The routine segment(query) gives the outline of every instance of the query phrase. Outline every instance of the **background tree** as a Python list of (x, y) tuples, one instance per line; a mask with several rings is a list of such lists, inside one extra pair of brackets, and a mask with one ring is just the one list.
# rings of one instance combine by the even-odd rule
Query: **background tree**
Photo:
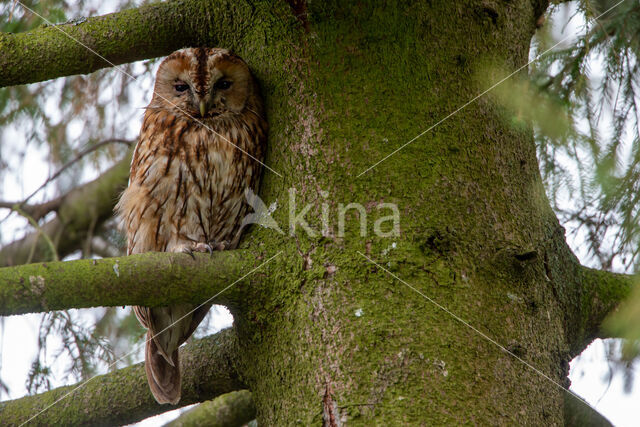
[[(630, 292), (632, 277), (605, 271), (614, 267), (633, 273), (637, 261), (636, 187), (638, 134), (636, 98), (639, 9), (634, 1), (579, 2), (578, 14), (586, 19), (584, 36), (546, 51), (557, 43), (543, 19), (549, 3), (539, 0), (512, 2), (358, 2), (182, 1), (122, 7), (117, 14), (101, 16), (87, 4), (56, 1), (2, 6), (13, 18), (2, 23), (0, 67), (3, 159), (29, 156), (29, 146), (46, 147), (54, 171), (46, 188), (29, 199), (2, 204), (34, 227), (0, 250), (1, 278), (0, 311), (3, 315), (100, 306), (143, 305), (212, 301), (224, 305), (234, 314), (234, 327), (187, 346), (182, 406), (246, 388), (252, 392), (228, 394), (201, 410), (208, 417), (223, 417), (216, 405), (231, 408), (264, 424), (475, 422), (544, 424), (598, 417), (566, 390), (568, 363), (599, 335), (633, 336), (637, 307), (633, 297), (604, 330), (601, 322)], [(187, 45), (226, 46), (245, 58), (262, 84), (271, 128), (261, 199), (279, 206), (272, 215), (279, 224), (289, 224), (290, 188), (295, 189), (295, 216), (306, 203), (312, 205), (305, 217), (315, 234), (299, 228), (282, 234), (260, 227), (253, 227), (238, 250), (192, 259), (177, 254), (149, 254), (117, 258), (122, 243), (111, 217), (113, 204), (126, 182), (134, 122), (117, 120), (118, 114), (131, 115), (132, 77), (147, 75), (154, 62), (128, 63), (160, 56)], [(80, 388), (61, 388), (1, 404), (2, 421), (19, 424), (34, 415), (34, 423), (126, 423), (173, 408), (154, 404), (139, 366), (135, 365), (92, 379)], [(91, 378), (98, 366), (126, 355), (127, 341), (141, 332), (111, 310), (100, 310), (95, 329), (79, 327), (72, 314), (57, 312), (44, 319), (41, 337), (57, 330), (75, 361), (69, 373), (78, 379)], [(599, 271), (580, 265), (568, 246), (552, 205), (564, 223), (585, 228)], [(385, 237), (372, 231), (382, 203), (396, 203), (401, 213), (400, 236)], [(366, 206), (367, 237), (360, 236), (364, 212), (349, 211), (343, 237), (335, 219), (323, 228), (323, 203), (332, 217), (350, 201)], [(47, 386), (50, 367), (37, 358), (31, 376), (32, 392)], [(31, 129), (27, 148), (9, 144), (13, 125)], [(602, 62), (603, 79), (594, 78), (588, 66), (595, 56)], [(533, 37), (540, 27), (532, 52), (544, 55), (526, 71)], [(523, 70), (483, 96), (474, 98), (516, 70)], [(579, 195), (574, 206), (559, 206), (566, 194)], [(602, 135), (599, 119), (612, 122), (610, 134)], [(68, 257), (97, 257), (103, 260), (56, 261)], [(21, 85), (74, 74), (83, 74), (28, 86)], [(46, 104), (55, 103), (62, 113), (53, 116)], [(566, 158), (577, 163), (576, 173), (566, 166)], [(116, 341), (106, 346), (105, 334)]]

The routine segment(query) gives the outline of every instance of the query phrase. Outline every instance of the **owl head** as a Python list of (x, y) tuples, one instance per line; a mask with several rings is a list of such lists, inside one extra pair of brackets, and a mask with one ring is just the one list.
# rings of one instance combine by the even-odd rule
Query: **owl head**
[(161, 63), (157, 72), (153, 98), (148, 108), (173, 111), (177, 115), (182, 115), (205, 120), (215, 119), (226, 115), (242, 113), (246, 109), (261, 115), (261, 103), (256, 83), (246, 63), (239, 57), (224, 49), (201, 47), (181, 49), (171, 54)]

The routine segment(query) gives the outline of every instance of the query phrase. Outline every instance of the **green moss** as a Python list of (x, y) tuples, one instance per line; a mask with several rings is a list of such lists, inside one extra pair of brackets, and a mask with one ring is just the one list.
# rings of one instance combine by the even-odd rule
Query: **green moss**
[[(369, 207), (369, 217), (375, 219), (377, 202), (395, 202), (401, 211), (401, 236), (393, 239), (375, 237), (369, 221), (367, 238), (360, 237), (357, 216), (348, 215), (345, 238), (334, 236), (311, 238), (301, 233), (291, 240), (266, 230), (254, 230), (244, 243), (286, 250), (269, 282), (251, 289), (235, 316), (247, 373), (258, 409), (258, 418), (267, 424), (322, 423), (323, 400), (328, 390), (349, 423), (361, 424), (429, 421), (433, 423), (490, 422), (561, 423), (563, 402), (560, 390), (412, 290), (357, 254), (363, 251), (422, 292), (507, 347), (516, 351), (559, 383), (564, 382), (563, 359), (567, 347), (562, 306), (544, 277), (544, 256), (523, 263), (514, 256), (524, 250), (542, 251), (556, 220), (545, 200), (530, 132), (505, 127), (500, 110), (484, 99), (466, 108), (358, 179), (357, 175), (482, 91), (472, 79), (475, 63), (485, 56), (504, 55), (513, 65), (525, 63), (532, 29), (528, 4), (501, 5), (495, 25), (474, 1), (462, 6), (443, 2), (416, 4), (401, 3), (392, 9), (378, 2), (309, 4), (310, 33), (280, 35), (300, 41), (284, 45), (265, 36), (265, 50), (273, 56), (253, 58), (266, 93), (271, 130), (268, 163), (285, 174), (284, 180), (266, 173), (263, 199), (285, 207), (275, 213), (276, 220), (286, 224), (287, 187), (295, 186), (299, 203), (315, 203), (307, 218), (311, 226), (320, 230), (319, 190), (328, 191), (330, 208), (335, 212), (339, 203), (357, 202)], [(305, 256), (313, 261), (308, 271), (303, 268)], [(286, 10), (276, 10), (273, 15), (282, 17)], [(328, 265), (338, 269), (328, 274)]]
[(192, 409), (180, 415), (180, 417), (166, 425), (168, 427), (177, 427), (200, 426), (205, 425), (213, 427), (236, 426), (242, 426), (255, 419), (255, 407), (252, 400), (250, 391), (245, 391), (234, 392), (223, 395), (211, 401), (204, 402)]
[(119, 64), (166, 55), (173, 51), (186, 46), (215, 45), (237, 48), (241, 47), (242, 35), (255, 19), (250, 4), (228, 0), (210, 0), (206, 1), (183, 0), (168, 2), (157, 2), (107, 15), (88, 18), (81, 22), (73, 22), (52, 26), (43, 26), (32, 31), (13, 35), (0, 35), (3, 53), (0, 57), (0, 87), (35, 82), (68, 75), (86, 73)]
[[(579, 348), (586, 347), (595, 337), (599, 336), (604, 332), (620, 337), (627, 337), (625, 332), (634, 329), (636, 323), (634, 317), (627, 317), (628, 313), (619, 313), (626, 309), (619, 310), (613, 315), (619, 317), (618, 322), (611, 318), (603, 325), (606, 316), (614, 313), (623, 301), (627, 300), (633, 304), (633, 290), (638, 278), (634, 276), (614, 273), (587, 268), (582, 268), (583, 282), (583, 290), (581, 303), (582, 315), (582, 334)], [(634, 306), (626, 304), (629, 308)]]
[(247, 251), (219, 252), (212, 255), (196, 254), (194, 259), (185, 254), (161, 253), (148, 253), (131, 256), (93, 260), (89, 259), (64, 262), (40, 263), (0, 269), (0, 314), (5, 315), (84, 307), (133, 305), (158, 306), (181, 302), (200, 303), (216, 295), (214, 302), (223, 303), (230, 306), (237, 305), (242, 298), (241, 289), (259, 280), (260, 275), (267, 273), (269, 268), (260, 268), (253, 277), (246, 274), (262, 264), (257, 254)]

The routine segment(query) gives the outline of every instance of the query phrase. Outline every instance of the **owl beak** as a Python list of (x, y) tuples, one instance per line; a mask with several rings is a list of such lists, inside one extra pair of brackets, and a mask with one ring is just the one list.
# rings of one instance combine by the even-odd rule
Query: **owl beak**
[(199, 106), (199, 110), (202, 118), (203, 117), (204, 117), (207, 111), (206, 106), (205, 100), (200, 100)]

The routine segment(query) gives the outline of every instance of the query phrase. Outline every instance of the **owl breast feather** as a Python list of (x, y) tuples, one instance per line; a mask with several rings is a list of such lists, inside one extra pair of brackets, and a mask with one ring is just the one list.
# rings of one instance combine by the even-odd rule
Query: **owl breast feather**
[[(133, 166), (131, 181), (120, 202), (120, 211), (130, 238), (130, 253), (149, 251), (171, 251), (182, 244), (191, 242), (230, 241), (235, 237), (247, 209), (244, 197), (245, 189), (250, 188), (255, 191), (254, 160), (242, 151), (250, 152), (254, 143), (243, 126), (234, 128), (234, 132), (215, 132), (200, 126), (190, 126), (186, 124), (176, 124), (174, 133), (147, 132), (142, 135), (134, 156), (135, 172)], [(141, 156), (141, 152), (153, 154)]]

